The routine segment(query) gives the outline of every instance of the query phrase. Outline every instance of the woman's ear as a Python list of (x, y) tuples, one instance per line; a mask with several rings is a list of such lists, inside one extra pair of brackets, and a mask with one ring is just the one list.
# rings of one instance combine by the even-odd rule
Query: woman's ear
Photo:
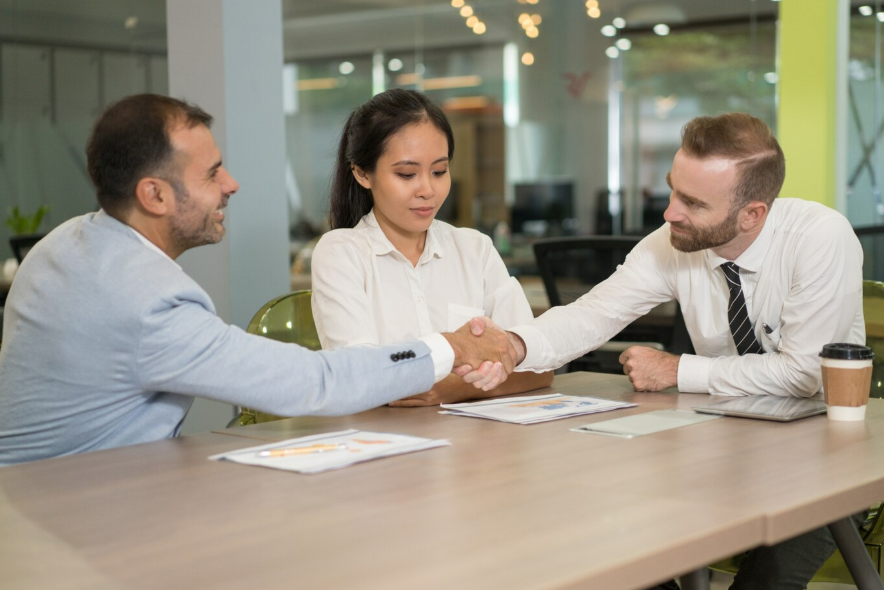
[(371, 191), (371, 179), (368, 173), (360, 167), (356, 165), (352, 165), (351, 168), (354, 177), (359, 184), (364, 188)]

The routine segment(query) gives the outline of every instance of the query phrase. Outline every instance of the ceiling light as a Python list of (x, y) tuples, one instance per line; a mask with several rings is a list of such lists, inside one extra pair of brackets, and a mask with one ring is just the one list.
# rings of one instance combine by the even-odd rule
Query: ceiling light
[(612, 23), (616, 28), (621, 29), (625, 27), (626, 26), (626, 22), (623, 18), (619, 17), (613, 19)]
[(526, 35), (530, 38), (537, 38), (539, 35), (539, 30), (535, 27), (533, 27), (526, 30)]
[(587, 0), (585, 5), (589, 10), (589, 8), (598, 7), (598, 0)]
[(665, 36), (669, 34), (670, 30), (669, 26), (661, 23), (654, 26), (653, 29), (654, 33), (660, 36)]
[(352, 73), (355, 69), (354, 63), (347, 61), (343, 61), (345, 62), (340, 63), (338, 68), (340, 73), (344, 75), (348, 75)]
[(613, 46), (606, 48), (605, 52), (608, 57), (614, 59), (612, 58), (617, 58), (619, 54), (619, 51), (617, 47)]
[(537, 14), (534, 14), (530, 16), (532, 23), (535, 25), (539, 25), (542, 23), (542, 19), (541, 15)]
[(861, 15), (866, 16), (871, 16), (874, 12), (872, 7), (870, 6), (860, 6), (858, 10)]
[(465, 5), (464, 4), (464, 0), (451, 0), (451, 5), (456, 8), (460, 8)]
[(884, 22), (884, 12), (879, 12), (876, 14), (876, 18), (877, 18), (879, 22)]
[(400, 71), (403, 66), (403, 61), (397, 58), (392, 58), (388, 63), (388, 69), (393, 72)]
[(597, 7), (592, 7), (587, 10), (587, 12), (588, 16), (595, 19), (600, 17), (600, 9)]
[(469, 17), (466, 21), (466, 25), (471, 28), (475, 26), (479, 21), (478, 17), (474, 15)]
[(473, 15), (473, 8), (465, 5), (461, 9), (459, 14), (463, 17), (468, 17), (472, 15)]
[(601, 32), (604, 36), (608, 37), (612, 37), (617, 34), (617, 30), (614, 26), (610, 25), (605, 25), (607, 26), (602, 27)]
[(521, 61), (524, 65), (529, 66), (533, 64), (535, 60), (534, 55), (530, 52), (526, 52), (521, 56)]
[(485, 33), (486, 31), (486, 25), (482, 22), (478, 22), (472, 29), (475, 34), (480, 35)]
[(615, 44), (617, 48), (622, 51), (626, 51), (630, 49), (632, 45), (630, 39), (626, 38), (622, 38), (617, 40)]
[(778, 82), (778, 74), (775, 72), (768, 72), (763, 75), (764, 80), (770, 84), (774, 84)]

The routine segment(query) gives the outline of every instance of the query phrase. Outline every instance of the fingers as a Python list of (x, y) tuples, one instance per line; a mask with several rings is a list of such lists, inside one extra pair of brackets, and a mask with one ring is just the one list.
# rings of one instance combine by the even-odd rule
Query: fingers
[(460, 377), (464, 377), (474, 370), (469, 364), (465, 364), (460, 366), (453, 368), (452, 372)]
[(476, 370), (464, 377), (464, 381), (471, 384), (478, 389), (485, 391), (489, 391), (495, 388), (506, 380), (507, 375), (503, 369), (503, 365), (499, 362), (493, 363), (486, 361)]
[(489, 318), (481, 317), (474, 317), (469, 321), (470, 329), (471, 333), (475, 336), (481, 336), (485, 332), (486, 324), (487, 319), (488, 325), (494, 325)]

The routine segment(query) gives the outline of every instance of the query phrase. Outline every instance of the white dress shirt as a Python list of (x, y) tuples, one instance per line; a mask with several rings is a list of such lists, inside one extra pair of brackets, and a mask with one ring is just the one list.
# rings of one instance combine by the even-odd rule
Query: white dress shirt
[(502, 327), (510, 327), (530, 321), (534, 317), (519, 282), (509, 275), (503, 262), (488, 237), (473, 229), (457, 228), (435, 219), (428, 230), (424, 251), (415, 266), (395, 248), (380, 228), (372, 210), (353, 228), (332, 230), (322, 237), (312, 254), (313, 313), (319, 337), (324, 349), (355, 345), (376, 345), (423, 337), (434, 333), (454, 331), (473, 317), (486, 315)]
[(727, 261), (708, 250), (691, 253), (678, 252), (670, 244), (668, 223), (641, 241), (611, 277), (570, 305), (552, 309), (527, 325), (512, 329), (526, 342), (527, 356), (517, 369), (543, 371), (555, 368), (594, 349), (656, 305), (674, 299), (680, 303), (696, 355), (682, 355), (678, 367), (678, 391), (734, 395), (771, 394), (785, 396), (811, 396), (821, 389), (819, 352), (827, 342), (865, 343), (862, 303), (862, 249), (848, 221), (842, 215), (818, 203), (797, 199), (777, 199), (771, 208), (763, 229), (753, 243), (734, 262), (739, 268), (749, 319), (766, 354), (738, 355), (727, 320), (729, 292), (720, 264)]

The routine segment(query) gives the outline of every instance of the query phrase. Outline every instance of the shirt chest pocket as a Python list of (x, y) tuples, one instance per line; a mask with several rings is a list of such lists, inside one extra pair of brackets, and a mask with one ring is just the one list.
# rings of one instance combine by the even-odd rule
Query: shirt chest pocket
[(762, 324), (760, 329), (761, 339), (760, 343), (765, 351), (766, 352), (778, 352), (781, 334), (779, 325), (772, 326), (767, 324)]
[(447, 329), (450, 333), (455, 331), (469, 321), (474, 317), (485, 316), (484, 309), (448, 303), (448, 314)]

